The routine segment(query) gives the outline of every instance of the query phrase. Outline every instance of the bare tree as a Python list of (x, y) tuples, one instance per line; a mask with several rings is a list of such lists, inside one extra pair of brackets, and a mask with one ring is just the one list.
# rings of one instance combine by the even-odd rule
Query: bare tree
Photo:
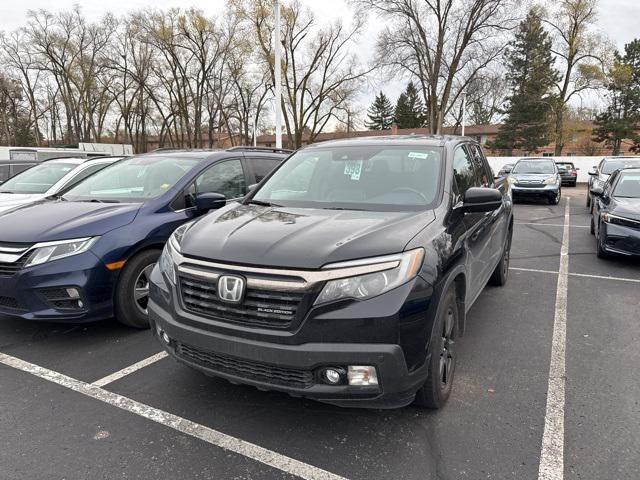
[(444, 122), (468, 84), (501, 55), (506, 43), (501, 33), (512, 27), (517, 16), (515, 10), (516, 1), (508, 0), (351, 0), (357, 5), (374, 10), (387, 20), (388, 25), (382, 33), (377, 45), (379, 62), (389, 68), (402, 69), (411, 77), (418, 80), (427, 110), (428, 125), (432, 133), (441, 133)]
[[(297, 148), (301, 146), (304, 134), (308, 134), (311, 143), (332, 119), (341, 118), (344, 112), (343, 105), (349, 103), (359, 91), (363, 77), (372, 70), (360, 67), (358, 60), (351, 50), (363, 26), (362, 18), (355, 18), (353, 25), (345, 26), (341, 21), (327, 26), (318, 26), (312, 13), (307, 9), (303, 9), (299, 1), (293, 1), (282, 5), (283, 93), (282, 105), (289, 146)], [(271, 77), (271, 85), (275, 85), (274, 54), (270, 40), (273, 32), (273, 14), (275, 2), (271, 0), (248, 0), (235, 2), (236, 10), (242, 18), (252, 26), (260, 50), (262, 62)]]
[(572, 98), (579, 95), (586, 90), (602, 87), (604, 79), (604, 63), (608, 47), (607, 42), (591, 28), (596, 20), (597, 0), (561, 0), (555, 4), (556, 8), (551, 11), (546, 22), (552, 29), (553, 46), (552, 50), (556, 57), (556, 63), (559, 67), (561, 75), (560, 80), (556, 85), (557, 89), (557, 101), (554, 107), (555, 119), (555, 155), (561, 155), (565, 144), (565, 118), (568, 105)]

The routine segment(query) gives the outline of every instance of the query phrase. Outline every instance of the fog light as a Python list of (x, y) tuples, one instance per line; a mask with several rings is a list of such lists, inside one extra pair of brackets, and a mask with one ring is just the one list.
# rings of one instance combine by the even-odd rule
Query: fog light
[(66, 288), (66, 292), (70, 299), (78, 299), (80, 298), (80, 294), (78, 290), (75, 288)]
[(374, 385), (378, 385), (378, 381), (377, 374), (375, 367), (371, 366), (348, 366), (348, 379), (349, 385), (356, 385), (363, 386)]
[(336, 385), (340, 383), (341, 383), (342, 377), (341, 372), (335, 369), (332, 368), (328, 368), (323, 371), (323, 379), (329, 384)]

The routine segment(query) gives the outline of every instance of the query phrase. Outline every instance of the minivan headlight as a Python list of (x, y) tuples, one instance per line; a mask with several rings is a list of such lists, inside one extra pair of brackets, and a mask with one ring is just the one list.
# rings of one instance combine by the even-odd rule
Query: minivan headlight
[(424, 256), (424, 249), (420, 248), (397, 255), (372, 258), (364, 261), (348, 262), (329, 265), (324, 268), (347, 268), (351, 265), (360, 267), (368, 264), (372, 265), (395, 260), (397, 265), (386, 270), (355, 276), (328, 281), (314, 303), (320, 304), (348, 298), (358, 299), (360, 300), (375, 297), (407, 282), (415, 277), (421, 268)]
[(57, 241), (38, 243), (33, 246), (30, 254), (23, 267), (28, 267), (37, 265), (86, 252), (95, 244), (100, 237), (89, 237), (85, 238)]

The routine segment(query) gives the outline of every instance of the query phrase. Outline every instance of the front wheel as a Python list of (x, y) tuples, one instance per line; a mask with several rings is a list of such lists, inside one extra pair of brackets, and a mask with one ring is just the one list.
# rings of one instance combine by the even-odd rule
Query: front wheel
[(450, 289), (441, 300), (442, 304), (431, 337), (429, 347), (431, 354), (429, 360), (427, 381), (416, 394), (414, 402), (417, 406), (433, 409), (437, 409), (443, 406), (449, 398), (453, 382), (456, 363), (456, 358), (454, 346), (454, 341), (456, 337), (459, 317), (458, 306), (454, 290)]
[(148, 310), (150, 275), (162, 251), (153, 249), (141, 252), (127, 261), (116, 286), (114, 311), (116, 318), (120, 323), (130, 327), (144, 329), (149, 328)]
[(557, 205), (560, 203), (561, 197), (561, 188), (559, 188), (556, 194), (553, 196), (549, 198), (549, 204), (556, 205)]
[(598, 258), (605, 259), (609, 257), (610, 256), (608, 252), (603, 248), (603, 243), (604, 239), (602, 237), (602, 226), (600, 225), (598, 229), (598, 233), (596, 236), (596, 242), (597, 246), (596, 249), (596, 253)]

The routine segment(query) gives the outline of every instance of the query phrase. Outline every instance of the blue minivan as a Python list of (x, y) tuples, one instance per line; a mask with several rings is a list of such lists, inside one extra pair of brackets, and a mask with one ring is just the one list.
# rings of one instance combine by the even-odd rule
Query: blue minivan
[(0, 216), (0, 314), (31, 320), (70, 322), (95, 321), (115, 316), (122, 324), (143, 329), (148, 326), (147, 309), (150, 274), (168, 237), (181, 224), (246, 194), (249, 185), (257, 183), (289, 154), (286, 150), (239, 148), (215, 151), (169, 151), (137, 156), (121, 160), (91, 176), (55, 200), (24, 207)]

